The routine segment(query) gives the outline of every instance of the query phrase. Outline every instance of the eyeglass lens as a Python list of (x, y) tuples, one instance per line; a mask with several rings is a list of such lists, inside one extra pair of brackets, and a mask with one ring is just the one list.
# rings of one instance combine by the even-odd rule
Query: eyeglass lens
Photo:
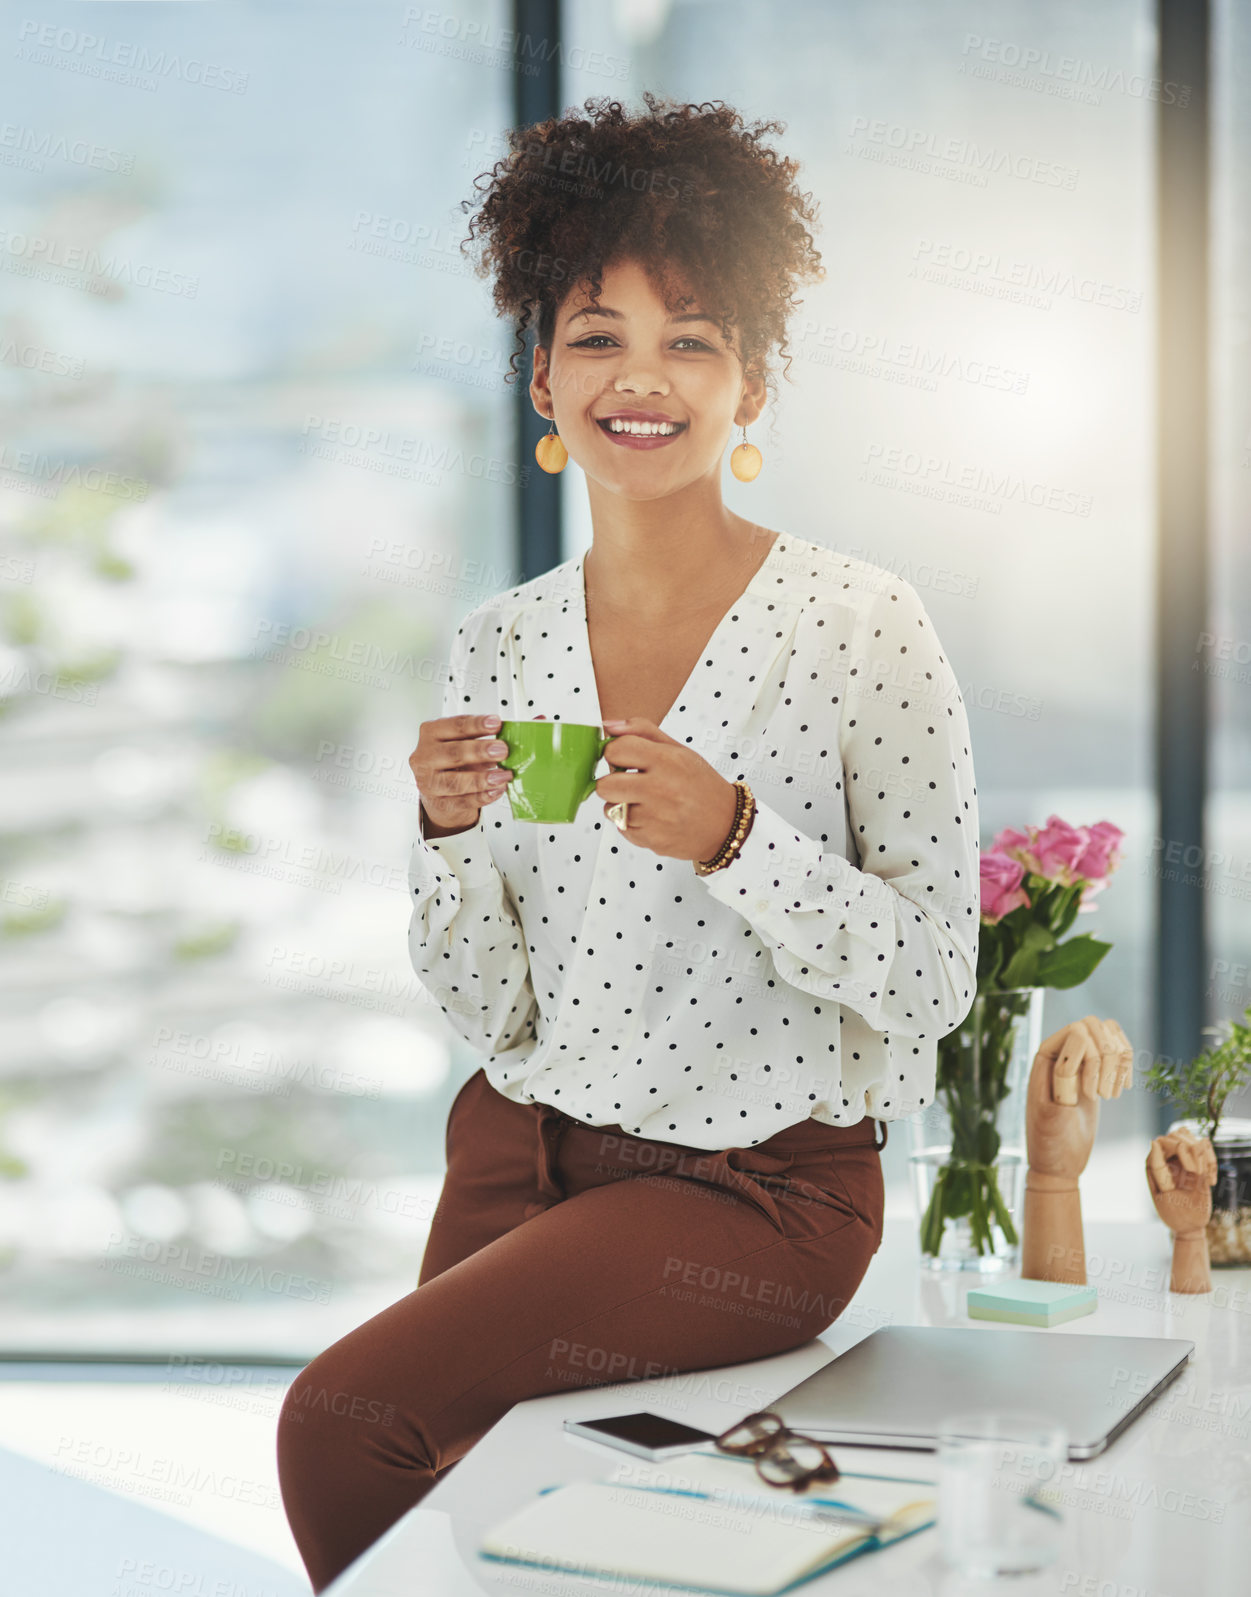
[(809, 1478), (839, 1479), (839, 1471), (824, 1448), (813, 1440), (790, 1430), (779, 1416), (769, 1411), (759, 1411), (748, 1416), (718, 1438), (718, 1445), (729, 1451), (744, 1453), (755, 1458), (758, 1473), (771, 1485), (797, 1485)]
[(784, 1427), (779, 1417), (765, 1412), (750, 1415), (722, 1435), (718, 1440), (720, 1445), (728, 1450), (752, 1452), (761, 1451)]
[(770, 1482), (776, 1484), (790, 1484), (809, 1477), (838, 1478), (838, 1471), (822, 1448), (814, 1443), (792, 1437), (756, 1460), (761, 1474)]

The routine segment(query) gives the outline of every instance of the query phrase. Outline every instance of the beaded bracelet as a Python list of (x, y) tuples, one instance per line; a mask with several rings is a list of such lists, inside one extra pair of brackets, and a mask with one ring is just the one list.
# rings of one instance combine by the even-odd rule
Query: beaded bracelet
[(756, 809), (754, 797), (746, 783), (739, 781), (734, 784), (736, 791), (736, 808), (734, 820), (727, 838), (712, 860), (693, 862), (696, 873), (705, 876), (725, 867), (736, 857), (751, 828)]

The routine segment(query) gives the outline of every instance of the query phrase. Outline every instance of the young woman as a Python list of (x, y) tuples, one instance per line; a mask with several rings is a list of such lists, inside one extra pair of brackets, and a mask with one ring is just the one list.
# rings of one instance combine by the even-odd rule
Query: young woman
[[(518, 1400), (561, 1390), (738, 1364), (794, 1348), (828, 1328), (851, 1300), (883, 1235), (883, 1184), (875, 1125), (922, 1109), (934, 1091), (937, 1040), (967, 1015), (975, 990), (979, 906), (978, 817), (967, 724), (956, 680), (915, 591), (882, 569), (832, 552), (836, 524), (812, 540), (758, 526), (722, 504), (721, 468), (728, 439), (760, 417), (796, 283), (821, 274), (794, 168), (726, 106), (659, 104), (632, 118), (613, 101), (514, 134), (475, 218), (499, 309), (537, 328), (530, 396), (559, 439), (539, 446), (545, 470), (571, 456), (585, 472), (594, 534), (587, 553), (477, 606), (456, 631), (442, 717), (423, 723), (411, 762), (422, 802), (412, 861), (411, 961), (452, 1026), (485, 1056), (448, 1115), (446, 1175), (415, 1290), (316, 1357), (290, 1388), (278, 1434), (280, 1477), (290, 1523), (317, 1591), (418, 1500)], [(499, 720), (540, 717), (604, 726), (609, 770), (572, 823), (555, 827), (512, 820)]]

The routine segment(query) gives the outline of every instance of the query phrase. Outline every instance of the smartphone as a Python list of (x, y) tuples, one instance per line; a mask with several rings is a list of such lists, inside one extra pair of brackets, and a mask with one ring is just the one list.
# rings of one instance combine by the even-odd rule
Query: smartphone
[(599, 1441), (639, 1457), (654, 1460), (687, 1452), (715, 1440), (714, 1434), (680, 1423), (665, 1416), (641, 1411), (594, 1420), (564, 1420), (564, 1428), (571, 1433)]

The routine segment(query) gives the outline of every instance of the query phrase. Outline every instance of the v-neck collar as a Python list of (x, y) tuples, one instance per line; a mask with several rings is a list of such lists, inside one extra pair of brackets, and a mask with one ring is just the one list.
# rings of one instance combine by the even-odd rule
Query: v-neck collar
[[(763, 596), (766, 583), (772, 581), (777, 586), (773, 568), (789, 536), (785, 532), (777, 532), (766, 557), (738, 597), (729, 604), (664, 718), (659, 724), (660, 730), (675, 736), (672, 722), (692, 708), (691, 700), (699, 697), (693, 689), (706, 657), (715, 654), (734, 615), (753, 605)], [(584, 563), (588, 550), (584, 549), (569, 568), (568, 590), (571, 607), (578, 620), (577, 632), (585, 675), (595, 702), (594, 724), (602, 725), (602, 708), (599, 701), (587, 617)], [(744, 656), (751, 652), (749, 647), (744, 650)]]

